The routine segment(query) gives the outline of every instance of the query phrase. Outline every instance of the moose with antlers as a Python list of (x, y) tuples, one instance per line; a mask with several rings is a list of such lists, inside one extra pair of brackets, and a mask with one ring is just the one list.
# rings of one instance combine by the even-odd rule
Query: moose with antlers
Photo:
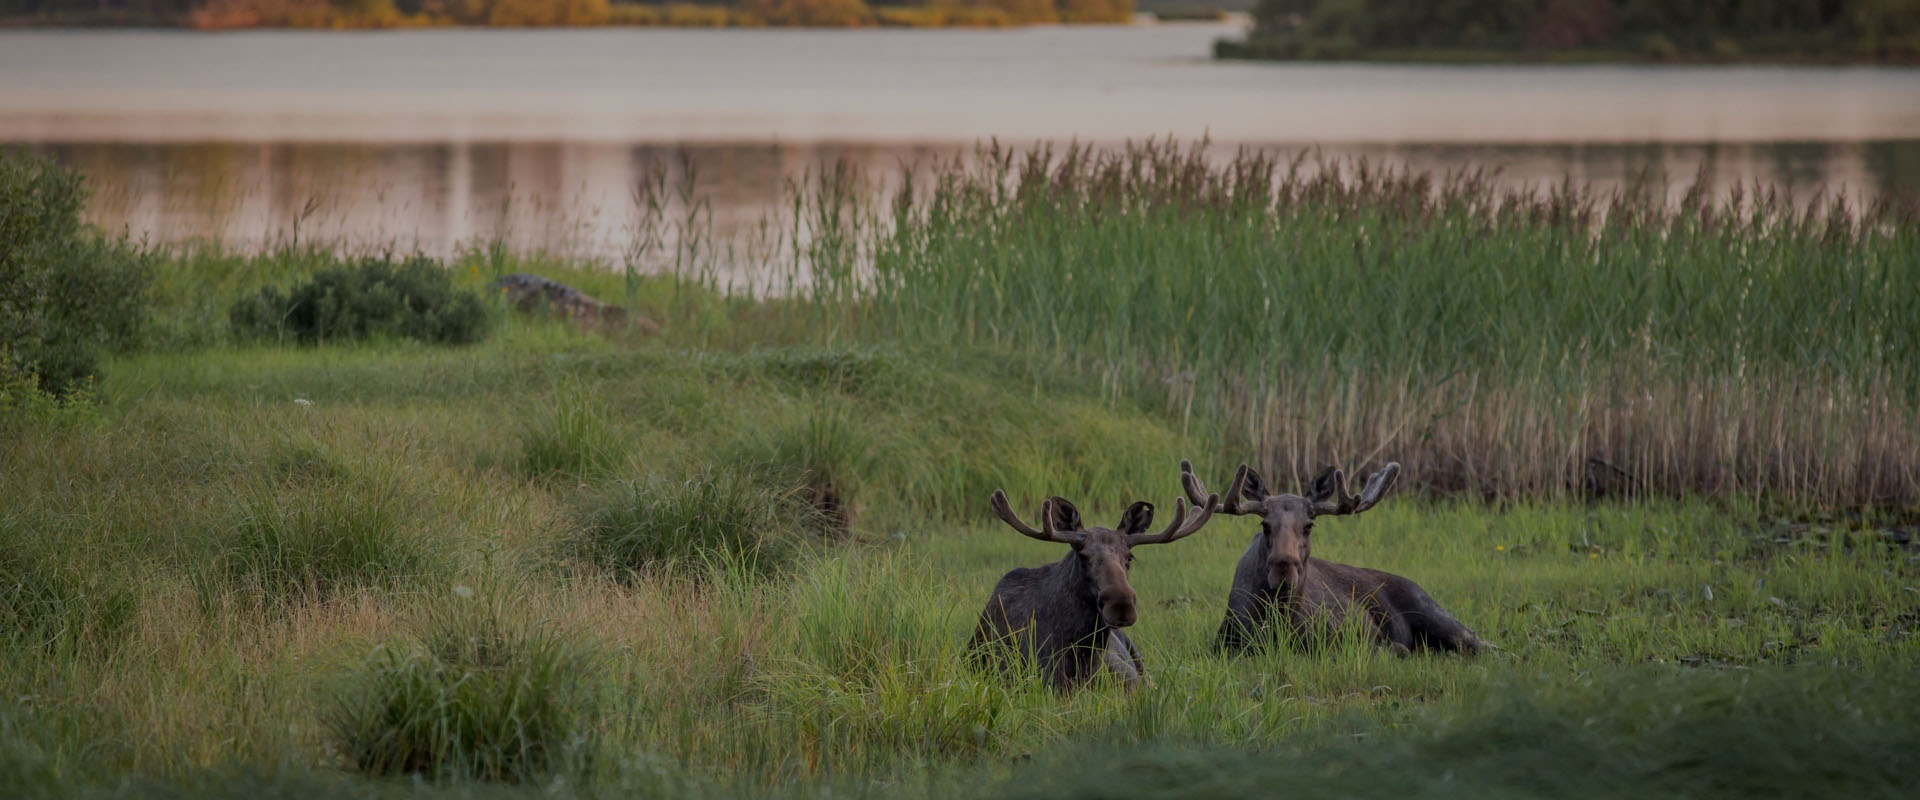
[(1154, 513), (1152, 503), (1135, 502), (1124, 512), (1117, 528), (1086, 527), (1074, 505), (1058, 496), (1044, 501), (1040, 511), (1041, 529), (1033, 528), (1014, 514), (1003, 491), (995, 490), (989, 502), (997, 517), (1019, 532), (1035, 539), (1069, 545), (1072, 550), (1060, 560), (1040, 567), (1012, 569), (998, 582), (982, 613), (968, 648), (978, 662), (998, 661), (1004, 670), (1020, 659), (1039, 667), (1055, 689), (1068, 691), (1085, 683), (1105, 669), (1130, 689), (1144, 680), (1144, 665), (1137, 647), (1120, 630), (1135, 623), (1138, 613), (1135, 595), (1127, 579), (1134, 546), (1168, 543), (1193, 534), (1206, 524), (1219, 498), (1205, 498), (1190, 519), (1184, 503), (1177, 499), (1172, 522), (1160, 533), (1147, 533)]
[(1187, 497), (1197, 504), (1218, 496), (1218, 512), (1259, 517), (1261, 527), (1237, 564), (1225, 618), (1216, 637), (1216, 649), (1235, 654), (1251, 648), (1258, 634), (1276, 616), (1289, 626), (1296, 642), (1307, 644), (1324, 641), (1353, 613), (1363, 613), (1377, 640), (1401, 654), (1428, 649), (1473, 653), (1491, 646), (1453, 617), (1410, 579), (1377, 570), (1329, 562), (1311, 557), (1311, 540), (1316, 518), (1361, 513), (1375, 506), (1393, 487), (1401, 469), (1396, 462), (1367, 478), (1359, 496), (1348, 495), (1342, 471), (1329, 468), (1313, 479), (1307, 496), (1269, 493), (1258, 473), (1242, 463), (1225, 496), (1209, 495), (1187, 461), (1181, 461), (1182, 481)]

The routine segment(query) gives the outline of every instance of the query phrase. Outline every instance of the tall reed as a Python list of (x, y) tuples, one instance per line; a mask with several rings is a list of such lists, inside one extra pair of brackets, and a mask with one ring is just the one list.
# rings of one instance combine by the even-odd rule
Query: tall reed
[[(904, 184), (885, 213), (860, 217), (861, 246), (810, 247), (807, 296), (861, 335), (946, 347), (975, 345), (1080, 369), (1109, 392), (1223, 434), (1219, 451), (1300, 476), (1327, 464), (1402, 460), (1426, 488), (1506, 498), (1586, 492), (1745, 493), (1801, 504), (1910, 505), (1920, 500), (1920, 325), (1920, 213), (1895, 197), (1858, 209), (1841, 197), (1794, 198), (1767, 188), (1716, 198), (1697, 188), (1670, 205), (1658, 177), (1605, 197), (1565, 184), (1532, 193), (1498, 189), (1484, 171), (1434, 175), (1246, 153), (1219, 163), (1196, 147), (1149, 143), (1111, 152), (1078, 146), (1017, 151), (991, 146)], [(847, 203), (834, 178), (811, 196), (816, 205)]]

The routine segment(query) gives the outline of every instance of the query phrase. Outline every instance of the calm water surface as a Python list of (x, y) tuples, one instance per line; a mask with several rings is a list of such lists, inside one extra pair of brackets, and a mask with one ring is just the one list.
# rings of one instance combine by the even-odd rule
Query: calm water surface
[(1109, 145), (1132, 138), (1210, 136), (1221, 158), (1240, 146), (1352, 156), (1418, 169), (1494, 168), (1508, 183), (1535, 186), (1569, 177), (1605, 190), (1644, 172), (1706, 180), (1720, 191), (1752, 181), (1867, 196), (1920, 189), (1920, 70), (1871, 68), (1532, 66), (1464, 67), (1211, 63), (1210, 41), (1237, 28), (1214, 24), (973, 31), (444, 30), (364, 33), (0, 32), (0, 138), (86, 169), (97, 191), (90, 210), (97, 222), (167, 242), (207, 236), (250, 247), (285, 238), (294, 231), (356, 245), (395, 243), (436, 251), (498, 237), (517, 247), (613, 257), (633, 246), (636, 185), (692, 180), (723, 233), (742, 230), (783, 204), (783, 186), (841, 158), (876, 174), (963, 153), (988, 136), (1015, 144), (1070, 139)]

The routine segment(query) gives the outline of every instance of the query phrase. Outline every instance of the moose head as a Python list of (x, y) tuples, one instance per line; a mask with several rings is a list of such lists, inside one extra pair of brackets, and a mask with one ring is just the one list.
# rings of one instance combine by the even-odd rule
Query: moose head
[(1078, 589), (1084, 599), (1097, 605), (1101, 620), (1111, 628), (1127, 628), (1137, 620), (1136, 596), (1127, 579), (1134, 546), (1168, 543), (1195, 533), (1207, 523), (1220, 498), (1210, 497), (1190, 519), (1184, 502), (1177, 499), (1172, 522), (1158, 533), (1148, 533), (1155, 512), (1152, 503), (1136, 502), (1128, 507), (1115, 528), (1087, 527), (1073, 503), (1056, 496), (1044, 501), (1040, 512), (1042, 527), (1038, 530), (1021, 520), (1012, 510), (1003, 491), (995, 490), (989, 501), (996, 515), (1015, 530), (1032, 538), (1070, 545), (1083, 578)]
[[(1333, 467), (1323, 471), (1312, 480), (1307, 496), (1270, 493), (1257, 471), (1241, 463), (1225, 496), (1219, 500), (1219, 512), (1232, 515), (1259, 515), (1266, 556), (1268, 586), (1286, 590), (1299, 585), (1310, 558), (1314, 520), (1321, 516), (1358, 514), (1375, 506), (1393, 487), (1401, 470), (1398, 462), (1390, 462), (1380, 471), (1366, 478), (1362, 492), (1357, 497), (1347, 493), (1343, 471)], [(1183, 489), (1197, 504), (1209, 495), (1192, 470), (1191, 462), (1181, 461)]]

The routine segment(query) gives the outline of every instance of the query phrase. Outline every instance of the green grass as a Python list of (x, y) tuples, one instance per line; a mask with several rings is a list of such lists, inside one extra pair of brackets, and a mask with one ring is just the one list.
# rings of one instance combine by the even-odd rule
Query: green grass
[[(221, 350), (114, 361), (98, 427), (48, 430), (25, 442), (4, 478), (10, 546), (26, 546), (37, 521), (85, 534), (89, 549), (59, 552), (72, 573), (120, 583), (130, 605), (115, 633), (88, 649), (8, 647), (6, 724), (22, 732), (0, 763), (49, 795), (122, 793), (123, 779), (195, 793), (411, 793), (401, 784), (355, 775), (413, 768), (438, 776), (431, 794), (489, 795), (483, 774), (579, 793), (662, 786), (693, 794), (783, 794), (826, 785), (846, 794), (1023, 795), (1044, 784), (1076, 797), (1104, 791), (1021, 762), (1086, 752), (1086, 762), (1174, 777), (1203, 769), (1233, 787), (1291, 765), (1362, 794), (1383, 793), (1366, 777), (1456, 757), (1460, 791), (1531, 792), (1575, 746), (1500, 730), (1555, 730), (1570, 709), (1603, 708), (1609, 716), (1579, 742), (1628, 741), (1626, 731), (1683, 731), (1729, 745), (1785, 747), (1785, 727), (1760, 737), (1755, 719), (1673, 716), (1670, 696), (1740, 696), (1750, 682), (1812, 714), (1868, 704), (1847, 735), (1898, 731), (1871, 693), (1909, 676), (1920, 653), (1914, 556), (1863, 531), (1778, 541), (1783, 526), (1749, 508), (1706, 504), (1485, 506), (1399, 497), (1366, 515), (1322, 525), (1316, 554), (1407, 574), (1504, 651), (1482, 658), (1394, 658), (1354, 640), (1308, 658), (1284, 650), (1233, 661), (1209, 653), (1231, 566), (1252, 530), (1246, 519), (1224, 518), (1179, 545), (1141, 553), (1133, 573), (1144, 611), (1136, 629), (1153, 685), (1132, 695), (1108, 687), (1061, 698), (1035, 681), (1006, 684), (966, 668), (961, 647), (992, 584), (1005, 569), (1052, 560), (1063, 552), (988, 521), (979, 486), (1007, 480), (1018, 504), (1062, 491), (1103, 521), (1129, 499), (1171, 500), (1180, 452), (1194, 443), (1164, 422), (1065, 391), (1007, 393), (996, 374), (927, 366), (872, 350), (700, 351), (660, 343), (621, 347), (556, 328), (507, 331), (474, 349), (397, 345)], [(860, 467), (864, 512), (847, 544), (801, 548), (771, 574), (713, 560), (611, 580), (571, 549), (596, 529), (589, 509), (626, 489), (657, 500), (754, 459), (739, 430), (751, 420), (773, 430), (856, 425), (876, 460)], [(442, 567), (354, 572), (363, 559), (263, 549), (257, 575), (342, 575), (328, 600), (307, 602), (311, 577), (279, 582), (303, 601), (266, 615), (243, 603), (195, 604), (203, 557), (232, 545), (233, 519), (299, 520), (301, 516), (409, 534)], [(568, 483), (527, 479), (512, 415), (553, 388), (610, 410), (605, 424), (639, 446), (605, 475)], [(1691, 766), (1699, 782), (1676, 782), (1633, 765), (1662, 752), (1648, 743), (1590, 767), (1612, 787), (1741, 787), (1747, 761), (1717, 756)], [(477, 619), (511, 640), (496, 663), (476, 654), (476, 638), (434, 632)], [(1807, 773), (1788, 786), (1874, 788), (1869, 773)], [(695, 494), (676, 518), (739, 521), (720, 498)], [(447, 616), (461, 602), (496, 602), (492, 618)], [(1355, 730), (1384, 743), (1379, 751), (1339, 749)], [(819, 423), (823, 397), (848, 410), (837, 422)], [(230, 490), (260, 480), (278, 501)], [(812, 537), (760, 507), (761, 522)], [(849, 370), (793, 367), (823, 361), (870, 365)], [(1226, 474), (1228, 460), (1202, 457), (1205, 474)], [(867, 370), (866, 382), (818, 378)], [(671, 514), (630, 517), (671, 526)], [(999, 424), (1008, 436), (969, 436)]]
[[(0, 782), (18, 796), (711, 796), (1140, 797), (1287, 792), (1336, 796), (1895, 795), (1916, 751), (1913, 678), (1920, 661), (1920, 567), (1912, 527), (1913, 331), (1902, 323), (1914, 230), (1885, 208), (1868, 225), (1695, 206), (1668, 215), (1625, 200), (1600, 212), (1571, 199), (1490, 200), (1469, 190), (1374, 175), (1355, 187), (1282, 177), (1259, 204), (1234, 194), (1261, 181), (1258, 162), (1213, 172), (1163, 154), (1026, 173), (950, 172), (884, 226), (832, 185), (798, 198), (795, 212), (841, 234), (786, 253), (770, 270), (828, 267), (826, 281), (759, 298), (715, 292), (712, 252), (679, 252), (676, 275), (646, 278), (650, 255), (624, 271), (478, 249), (451, 264), (462, 288), (522, 269), (558, 278), (663, 322), (659, 336), (595, 335), (488, 302), (489, 338), (457, 348), (388, 339), (298, 347), (235, 340), (217, 311), (264, 285), (288, 283), (333, 261), (307, 245), (249, 257), (177, 252), (156, 276), (156, 343), (110, 360), (84, 420), (26, 419), (0, 429)], [(1059, 493), (1105, 524), (1135, 499), (1170, 507), (1183, 457), (1213, 484), (1244, 460), (1261, 462), (1276, 489), (1295, 489), (1311, 465), (1402, 460), (1408, 486), (1372, 512), (1319, 525), (1314, 555), (1409, 576), (1500, 650), (1478, 657), (1394, 657), (1352, 634), (1311, 655), (1281, 647), (1236, 660), (1211, 653), (1232, 569), (1256, 525), (1231, 516), (1172, 546), (1141, 550), (1132, 570), (1149, 685), (1134, 693), (1103, 685), (1069, 695), (969, 668), (962, 648), (997, 578), (1065, 554), (990, 519), (984, 498), (1003, 487), (1022, 510)], [(1620, 472), (1607, 499), (1567, 473), (1599, 454)], [(823, 525), (827, 490), (852, 514)]]

